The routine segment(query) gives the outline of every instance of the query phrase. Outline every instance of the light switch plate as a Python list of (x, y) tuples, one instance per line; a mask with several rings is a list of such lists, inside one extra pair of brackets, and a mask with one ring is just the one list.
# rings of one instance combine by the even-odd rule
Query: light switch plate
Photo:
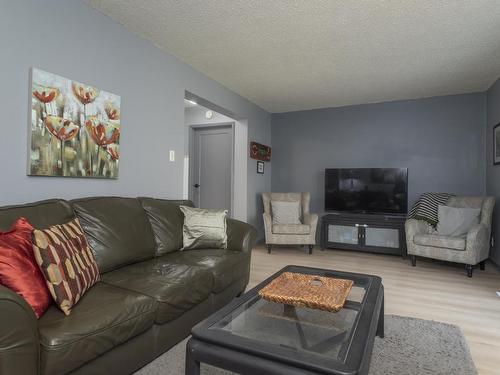
[(175, 152), (174, 150), (170, 150), (169, 153), (169, 160), (172, 162), (176, 161), (175, 160)]
[(500, 296), (500, 291), (497, 291), (496, 293), (499, 298)]

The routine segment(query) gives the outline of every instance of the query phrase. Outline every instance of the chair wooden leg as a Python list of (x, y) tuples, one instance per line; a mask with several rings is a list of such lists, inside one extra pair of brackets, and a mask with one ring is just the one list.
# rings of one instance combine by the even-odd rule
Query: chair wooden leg
[(416, 256), (414, 255), (410, 255), (411, 263), (414, 268), (416, 265)]
[(267, 244), (267, 251), (269, 255), (271, 252), (271, 248), (273, 247), (269, 244)]
[(471, 278), (473, 274), (473, 266), (471, 265), (466, 265), (466, 269), (467, 275), (470, 279)]
[(313, 245), (309, 245), (309, 254), (312, 254), (313, 250), (314, 245), (313, 247)]
[(485, 269), (485, 261), (481, 261), (479, 264), (480, 266), (480, 270), (484, 271)]

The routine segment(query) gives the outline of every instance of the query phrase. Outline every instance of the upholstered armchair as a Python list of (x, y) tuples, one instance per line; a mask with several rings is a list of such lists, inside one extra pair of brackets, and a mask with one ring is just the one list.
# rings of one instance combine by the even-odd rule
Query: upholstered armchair
[[(298, 193), (271, 193), (267, 192), (262, 194), (264, 209), (264, 214), (263, 214), (265, 230), (265, 236), (268, 253), (270, 253), (272, 245), (276, 244), (283, 245), (309, 245), (309, 254), (311, 254), (316, 240), (316, 232), (318, 219), (318, 215), (309, 213), (310, 205), (310, 193), (306, 192)], [(283, 224), (273, 223), (273, 217), (271, 201), (288, 202), (300, 202), (300, 224)]]
[(416, 266), (416, 256), (420, 256), (430, 258), (465, 264), (468, 277), (472, 277), (473, 267), (479, 263), (481, 269), (484, 270), (484, 261), (489, 257), (491, 232), (492, 214), (495, 203), (494, 197), (451, 197), (447, 204), (448, 206), (470, 208), (481, 208), (480, 222), (469, 230), (466, 236), (460, 237), (454, 237), (438, 235), (434, 228), (423, 221), (412, 219), (407, 220), (405, 224), (406, 233), (407, 249), (409, 255), (413, 266)]

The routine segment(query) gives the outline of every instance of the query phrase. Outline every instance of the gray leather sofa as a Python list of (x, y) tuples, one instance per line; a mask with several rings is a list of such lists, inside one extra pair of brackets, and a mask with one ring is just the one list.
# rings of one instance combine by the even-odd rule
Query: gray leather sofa
[(175, 201), (147, 198), (96, 197), (71, 201), (53, 200), (0, 208), (0, 230), (7, 230), (15, 219), (24, 216), (37, 228), (43, 229), (51, 225), (65, 223), (77, 215), (100, 268), (101, 280), (87, 292), (74, 308), (70, 316), (66, 316), (53, 304), (38, 321), (29, 305), (19, 295), (0, 285), (0, 375), (60, 374), (130, 374), (152, 360), (189, 335), (191, 327), (244, 291), (249, 279), (251, 249), (255, 241), (256, 230), (248, 224), (228, 219), (228, 250), (208, 249), (181, 251), (183, 216), (178, 205), (192, 205), (187, 201)]

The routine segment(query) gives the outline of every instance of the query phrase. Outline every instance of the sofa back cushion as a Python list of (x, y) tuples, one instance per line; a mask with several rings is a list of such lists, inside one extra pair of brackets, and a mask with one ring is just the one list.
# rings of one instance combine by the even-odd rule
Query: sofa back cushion
[(148, 198), (139, 198), (143, 208), (146, 212), (153, 231), (156, 243), (156, 257), (179, 250), (183, 247), (183, 230), (184, 216), (179, 207), (181, 205), (193, 207), (193, 202), (185, 200), (171, 200)]
[(154, 257), (156, 247), (154, 235), (146, 215), (138, 199), (132, 198), (108, 197), (97, 197), (76, 200), (72, 201), (73, 207), (87, 238), (101, 273), (108, 272), (126, 265), (152, 258)]
[(67, 201), (61, 200), (47, 200), (21, 205), (0, 207), (0, 231), (8, 231), (14, 221), (21, 217), (26, 218), (35, 229), (45, 229), (53, 225), (66, 223), (75, 217), (71, 206)]

